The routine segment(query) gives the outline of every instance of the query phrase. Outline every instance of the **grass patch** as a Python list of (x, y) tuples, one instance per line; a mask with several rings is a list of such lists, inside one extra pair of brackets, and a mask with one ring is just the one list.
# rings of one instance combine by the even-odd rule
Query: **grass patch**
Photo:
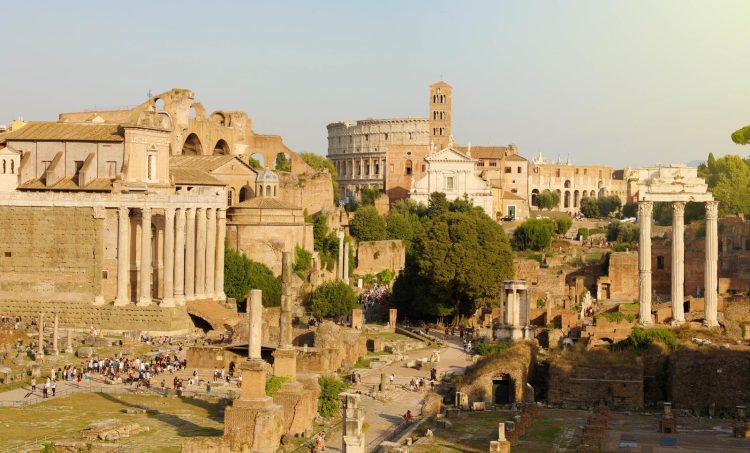
[(267, 379), (265, 385), (265, 389), (266, 395), (272, 397), (281, 390), (282, 386), (289, 379), (282, 376), (272, 376)]
[(631, 323), (635, 322), (636, 318), (634, 314), (626, 314), (622, 312), (619, 311), (615, 312), (607, 312), (596, 314), (594, 317), (594, 319), (604, 318), (611, 322), (615, 323), (619, 323), (625, 321)]
[(561, 430), (560, 422), (554, 419), (540, 417), (533, 420), (530, 427), (522, 438), (520, 439), (525, 441), (538, 442), (552, 445)]
[(362, 357), (360, 357), (357, 362), (353, 365), (353, 368), (369, 368), (372, 360), (372, 358)]

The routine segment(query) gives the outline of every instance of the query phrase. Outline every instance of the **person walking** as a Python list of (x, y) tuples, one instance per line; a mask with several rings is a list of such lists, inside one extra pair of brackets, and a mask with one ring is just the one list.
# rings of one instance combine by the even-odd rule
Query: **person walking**
[(31, 380), (31, 390), (33, 394), (36, 390), (36, 380), (37, 379), (33, 378)]
[(206, 384), (206, 389), (207, 397), (210, 397), (211, 393), (211, 384), (212, 383), (208, 382)]
[(42, 388), (43, 398), (48, 398), (48, 388), (47, 383), (43, 383), (45, 384), (42, 384)]
[(52, 397), (55, 397), (56, 395), (56, 383), (53, 381), (51, 385)]

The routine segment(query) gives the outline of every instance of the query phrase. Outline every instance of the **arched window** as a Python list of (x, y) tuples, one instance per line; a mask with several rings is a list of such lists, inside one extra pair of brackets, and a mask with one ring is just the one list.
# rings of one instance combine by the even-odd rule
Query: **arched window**
[(564, 208), (569, 208), (570, 206), (570, 191), (568, 191), (566, 190), (564, 194)]
[(259, 191), (259, 196), (263, 197), (263, 187), (261, 184), (258, 189)]
[(571, 188), (571, 182), (570, 180), (566, 180), (564, 184), (564, 187), (567, 188)]
[(276, 192), (277, 188), (275, 185), (273, 188), (273, 194), (274, 198), (276, 196)]
[(405, 169), (405, 174), (408, 175), (412, 175), (412, 161), (408, 159), (406, 160)]
[(266, 196), (271, 196), (271, 187), (272, 186), (268, 185), (266, 187)]

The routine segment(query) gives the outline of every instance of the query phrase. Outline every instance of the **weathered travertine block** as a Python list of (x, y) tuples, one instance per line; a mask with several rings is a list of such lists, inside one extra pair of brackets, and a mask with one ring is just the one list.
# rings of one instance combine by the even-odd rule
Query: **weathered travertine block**
[(352, 315), (351, 328), (361, 330), (363, 326), (364, 320), (363, 310), (358, 308), (352, 310)]
[(342, 452), (347, 453), (366, 453), (365, 434), (363, 430), (364, 418), (364, 413), (361, 404), (360, 395), (349, 393), (341, 393), (339, 396), (343, 403), (343, 423)]

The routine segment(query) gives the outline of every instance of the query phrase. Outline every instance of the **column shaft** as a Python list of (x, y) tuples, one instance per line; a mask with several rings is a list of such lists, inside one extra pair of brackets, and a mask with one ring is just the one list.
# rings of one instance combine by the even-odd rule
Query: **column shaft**
[(718, 302), (717, 262), (718, 258), (718, 201), (706, 202), (706, 226), (705, 241), (706, 245), (705, 258), (705, 294), (704, 298), (705, 312), (704, 325), (708, 327), (714, 327), (719, 325), (717, 320)]
[(197, 299), (205, 298), (205, 284), (206, 262), (206, 225), (207, 221), (205, 208), (198, 208), (196, 214), (196, 223), (197, 221), (196, 232), (195, 261), (195, 294)]
[(226, 295), (224, 291), (224, 259), (226, 235), (226, 210), (218, 208), (217, 213), (218, 220), (217, 233), (216, 255), (215, 266), (215, 276), (214, 289), (216, 294), (215, 298), (220, 301), (226, 301)]
[(174, 285), (175, 301), (177, 305), (184, 305), (185, 301), (185, 234), (186, 210), (182, 208), (176, 211), (175, 240), (175, 247), (174, 254), (175, 258), (174, 275)]
[(337, 278), (343, 279), (344, 258), (344, 235), (345, 235), (343, 231), (338, 231), (338, 236), (339, 241), (338, 254)]
[(151, 210), (148, 206), (141, 209), (142, 213), (141, 244), (141, 257), (140, 284), (141, 292), (138, 305), (145, 306), (150, 305), (152, 301), (151, 293), (152, 267), (151, 239), (152, 235), (151, 226)]
[(164, 242), (164, 294), (161, 306), (170, 307), (175, 306), (174, 293), (174, 268), (175, 246), (175, 208), (166, 208), (165, 213)]
[(262, 325), (262, 290), (252, 289), (249, 296), (246, 301), (249, 321), (248, 360), (261, 359)]
[(186, 231), (186, 246), (185, 269), (185, 296), (186, 300), (191, 300), (195, 299), (195, 265), (196, 213), (195, 207), (187, 210)]
[(129, 240), (129, 225), (130, 221), (129, 214), (129, 208), (125, 207), (120, 207), (118, 211), (118, 241), (117, 256), (118, 260), (117, 275), (117, 294), (114, 303), (115, 306), (123, 306), (129, 304), (130, 300), (129, 287), (130, 277), (130, 272), (129, 253), (130, 249)]
[(640, 229), (639, 258), (639, 323), (642, 325), (652, 325), (651, 310), (651, 221), (653, 209), (653, 203), (649, 201), (643, 201), (638, 203), (638, 218)]
[(350, 244), (345, 242), (344, 247), (344, 255), (343, 259), (344, 263), (343, 268), (343, 279), (345, 283), (349, 283), (349, 264)]
[(214, 287), (215, 279), (216, 228), (217, 229), (216, 211), (218, 210), (210, 207), (207, 211), (206, 251), (205, 288), (205, 293), (208, 298), (213, 298), (215, 293)]
[(673, 323), (678, 324), (684, 322), (684, 311), (683, 307), (684, 297), (684, 216), (685, 202), (674, 202), (673, 207), (672, 261), (671, 297), (673, 308)]

